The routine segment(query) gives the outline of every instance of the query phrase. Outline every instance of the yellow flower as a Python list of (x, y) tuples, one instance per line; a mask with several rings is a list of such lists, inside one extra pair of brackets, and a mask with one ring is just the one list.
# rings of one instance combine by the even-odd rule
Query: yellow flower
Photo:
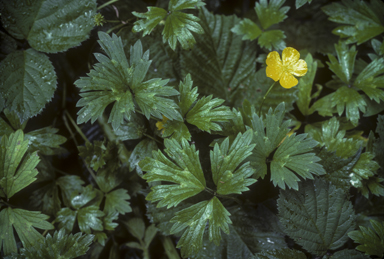
[(162, 114), (163, 120), (161, 121), (156, 122), (156, 128), (157, 126), (158, 130), (162, 130), (163, 129), (162, 133), (163, 132), (165, 128), (164, 125), (168, 120), (168, 118), (163, 115)]
[(300, 55), (298, 51), (292, 47), (288, 47), (283, 50), (282, 55), (282, 61), (278, 52), (274, 51), (269, 53), (266, 60), (267, 66), (266, 71), (266, 75), (276, 81), (280, 80), (281, 86), (285, 88), (290, 88), (298, 84), (298, 80), (293, 76), (304, 76), (307, 71), (307, 63), (303, 59), (299, 59)]

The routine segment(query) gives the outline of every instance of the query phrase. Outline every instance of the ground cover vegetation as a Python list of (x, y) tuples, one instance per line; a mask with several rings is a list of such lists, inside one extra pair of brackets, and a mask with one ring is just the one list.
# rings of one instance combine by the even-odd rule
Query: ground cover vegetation
[(379, 0), (315, 0), (244, 0), (240, 1), (218, 0), (1, 0), (0, 62), (0, 258), (128, 258), (305, 259), (384, 258), (384, 3)]

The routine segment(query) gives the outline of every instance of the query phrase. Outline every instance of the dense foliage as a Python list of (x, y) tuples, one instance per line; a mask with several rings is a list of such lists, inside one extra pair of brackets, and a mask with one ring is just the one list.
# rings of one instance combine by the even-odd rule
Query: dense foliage
[(384, 3), (379, 0), (286, 0), (231, 1), (221, 0), (0, 0), (1, 24), (0, 45), (0, 258), (130, 258), (305, 259), (384, 258)]

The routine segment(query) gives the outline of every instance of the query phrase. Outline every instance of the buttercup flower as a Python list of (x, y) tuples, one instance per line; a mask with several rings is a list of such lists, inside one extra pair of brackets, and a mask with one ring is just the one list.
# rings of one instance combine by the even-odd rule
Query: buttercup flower
[(266, 70), (266, 75), (276, 81), (280, 80), (281, 86), (285, 88), (291, 88), (298, 84), (298, 80), (293, 76), (304, 76), (307, 71), (307, 63), (303, 59), (299, 59), (300, 55), (298, 51), (292, 47), (288, 47), (283, 50), (282, 55), (282, 61), (278, 52), (274, 51), (269, 53), (266, 60), (267, 67)]
[(162, 114), (163, 120), (161, 121), (156, 122), (156, 128), (157, 126), (158, 130), (162, 130), (163, 128), (163, 132), (165, 128), (164, 125), (168, 120), (168, 118), (163, 115)]

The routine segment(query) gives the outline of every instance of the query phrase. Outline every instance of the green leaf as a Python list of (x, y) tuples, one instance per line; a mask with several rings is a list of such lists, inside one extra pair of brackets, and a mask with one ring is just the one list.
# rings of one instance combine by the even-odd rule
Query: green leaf
[[(105, 230), (109, 230), (113, 231), (119, 224), (113, 221), (118, 219), (119, 215), (119, 213), (117, 212), (112, 212), (114, 213), (109, 213), (103, 217), (103, 222)], [(104, 238), (107, 239), (107, 238), (108, 237)]]
[(233, 115), (228, 106), (220, 106), (225, 100), (220, 99), (216, 98), (212, 99), (214, 97), (211, 95), (202, 98), (198, 100), (191, 110), (187, 113), (186, 118), (187, 122), (196, 126), (200, 129), (206, 131), (210, 133), (212, 130), (217, 131), (221, 131), (220, 125), (214, 122), (219, 122), (228, 121)]
[(219, 145), (216, 143), (213, 151), (210, 151), (212, 176), (213, 176), (213, 180), (217, 187), (217, 193), (219, 194), (226, 195), (234, 193), (239, 194), (250, 189), (247, 187), (257, 181), (248, 177), (254, 174), (255, 170), (250, 167), (250, 162), (245, 163), (241, 165), (241, 164), (246, 158), (250, 156), (255, 145), (251, 143), (253, 134), (252, 130), (248, 130), (243, 136), (240, 132), (230, 146), (228, 137)]
[(2, 13), (2, 22), (7, 31), (14, 37), (18, 39), (27, 39), (29, 44), (35, 49), (43, 52), (54, 53), (64, 51), (72, 47), (78, 46), (83, 41), (87, 39), (91, 30), (94, 26), (93, 17), (96, 13), (96, 0), (67, 1), (63, 0), (58, 1), (46, 0), (34, 0), (26, 3), (22, 0), (16, 0), (14, 1), (4, 1)]
[[(319, 143), (311, 138), (307, 138), (307, 134), (294, 135), (288, 136), (290, 121), (283, 122), (285, 111), (285, 106), (282, 102), (273, 112), (271, 108), (266, 116), (265, 122), (254, 112), (252, 119), (252, 127), (254, 132), (253, 143), (257, 144), (250, 158), (251, 164), (256, 170), (256, 178), (260, 177), (264, 178), (267, 173), (267, 160), (270, 160), (271, 180), (275, 186), (285, 189), (285, 185), (296, 190), (298, 189), (298, 183), (300, 180), (297, 175), (301, 176), (304, 180), (305, 178), (313, 179), (313, 175), (320, 175), (325, 174), (323, 167), (317, 162), (320, 160), (315, 154), (309, 152)], [(274, 153), (272, 159), (270, 156), (272, 152)]]
[(190, 74), (187, 74), (184, 79), (183, 81), (180, 81), (179, 86), (179, 93), (180, 91), (179, 101), (178, 105), (179, 105), (181, 111), (181, 115), (184, 117), (191, 108), (191, 107), (195, 101), (196, 101), (199, 94), (197, 93), (198, 89), (197, 87), (193, 87), (193, 82)]
[(153, 239), (156, 235), (158, 230), (155, 225), (156, 224), (152, 224), (146, 229), (144, 239), (144, 243), (146, 244), (146, 248), (149, 248), (149, 246)]
[(296, 8), (297, 9), (298, 9), (308, 2), (309, 4), (313, 1), (311, 0), (296, 0), (295, 4)]
[(329, 54), (328, 53), (328, 57), (330, 61), (331, 62), (326, 62), (330, 70), (334, 72), (342, 81), (348, 85), (351, 79), (352, 75), (354, 71), (354, 67), (357, 51), (356, 52), (356, 47), (353, 45), (350, 49), (343, 41), (339, 41), (339, 43), (335, 45), (338, 61), (333, 55)]
[(152, 152), (157, 150), (158, 148), (156, 142), (150, 139), (144, 139), (138, 144), (137, 144), (132, 152), (128, 161), (129, 163), (129, 168), (132, 172), (132, 170), (136, 169), (137, 174), (138, 173), (141, 177), (143, 174), (142, 168), (139, 166), (139, 162), (146, 158), (146, 157), (151, 158), (152, 156)]
[(11, 111), (16, 111), (19, 117), (23, 120), (30, 118), (40, 113), (44, 107), (46, 103), (52, 99), (57, 83), (56, 74), (52, 64), (47, 56), (32, 49), (26, 49), (28, 50), (16, 51), (11, 53), (0, 63), (0, 95), (5, 98), (5, 106)]
[(188, 14), (178, 11), (174, 11), (167, 17), (164, 28), (163, 33), (163, 42), (168, 42), (169, 46), (175, 51), (177, 42), (178, 40), (183, 49), (192, 49), (196, 41), (191, 32), (194, 32), (199, 34), (203, 34), (204, 32), (200, 24), (198, 23), (200, 19), (192, 14)]
[(121, 214), (124, 214), (132, 211), (132, 207), (131, 209), (130, 204), (127, 200), (131, 199), (130, 198), (129, 193), (128, 195), (127, 190), (123, 189), (118, 189), (105, 194), (106, 201), (105, 199), (105, 201), (104, 212), (109, 213), (115, 212), (116, 211)]
[(375, 180), (376, 176), (375, 175), (380, 166), (377, 162), (373, 160), (374, 156), (371, 152), (364, 152), (359, 158), (349, 175), (351, 179), (350, 182), (353, 187), (358, 188), (361, 193), (368, 199), (370, 190), (373, 194), (379, 196), (384, 196), (384, 186), (380, 182), (384, 181), (384, 179), (380, 179)]
[(35, 228), (37, 228), (45, 230), (49, 230), (55, 228), (52, 224), (46, 221), (50, 217), (35, 211), (29, 211), (21, 209), (13, 209), (9, 207), (0, 211), (0, 251), (2, 246), (5, 256), (13, 252), (17, 253), (16, 239), (15, 241), (13, 226), (16, 231), (22, 243), (25, 248), (29, 248), (37, 245), (43, 242), (44, 238)]
[(345, 138), (346, 130), (340, 129), (340, 123), (335, 116), (330, 119), (330, 120), (322, 122), (321, 129), (317, 128), (312, 125), (306, 125), (305, 132), (309, 133), (312, 138), (319, 142), (319, 146), (325, 146), (329, 152), (335, 151), (337, 156), (343, 158), (347, 158), (352, 156), (356, 154), (358, 150), (362, 145), (362, 141), (357, 139), (351, 138)]
[(125, 221), (123, 222), (131, 234), (139, 240), (142, 241), (143, 237), (144, 239), (145, 231), (145, 224), (142, 218), (132, 218), (127, 221)]
[(66, 138), (60, 135), (56, 134), (59, 130), (59, 129), (49, 127), (45, 127), (40, 129), (29, 132), (25, 134), (25, 139), (29, 139), (29, 146), (28, 152), (38, 151), (45, 155), (53, 155), (58, 153), (63, 150), (60, 146), (66, 142)]
[(370, 257), (363, 254), (355, 250), (350, 249), (346, 249), (344, 250), (339, 251), (335, 252), (332, 256), (325, 255), (322, 259), (370, 259)]
[(317, 67), (317, 61), (313, 59), (312, 55), (310, 53), (306, 56), (305, 60), (307, 64), (308, 70), (307, 74), (299, 79), (298, 90), (298, 98), (296, 102), (297, 105), (301, 113), (306, 116), (311, 114), (310, 111), (310, 103), (312, 99), (311, 95), (314, 79), (316, 75)]
[(72, 192), (70, 202), (72, 209), (68, 207), (61, 209), (57, 214), (56, 222), (59, 222), (59, 227), (61, 228), (65, 227), (68, 231), (72, 231), (75, 222), (77, 219), (80, 230), (88, 234), (91, 232), (91, 228), (97, 231), (103, 231), (103, 226), (102, 222), (99, 218), (103, 217), (105, 213), (99, 210), (99, 206), (97, 205), (98, 195), (95, 189), (93, 189), (92, 185), (89, 185), (83, 189), (81, 193), (77, 192)]
[(164, 129), (162, 131), (162, 137), (165, 138), (170, 137), (179, 141), (183, 138), (189, 141), (191, 140), (191, 135), (188, 128), (185, 124), (184, 122), (176, 121), (167, 121), (167, 123), (163, 125), (164, 127)]
[(345, 24), (334, 29), (332, 32), (342, 38), (347, 38), (346, 43), (348, 44), (357, 42), (359, 44), (369, 40), (384, 32), (384, 26), (382, 22), (382, 13), (384, 9), (384, 4), (378, 0), (373, 0), (369, 3), (355, 0), (343, 0), (342, 3), (332, 3), (321, 8), (329, 16), (329, 20), (339, 23)]
[(262, 30), (251, 20), (247, 18), (244, 18), (243, 20), (239, 22), (236, 26), (231, 29), (232, 32), (238, 35), (244, 35), (242, 38), (242, 40), (251, 40), (251, 41), (257, 38), (262, 34)]
[(37, 244), (37, 247), (31, 247), (22, 249), (21, 254), (28, 258), (44, 258), (48, 259), (65, 258), (75, 258), (85, 254), (88, 251), (94, 236), (89, 234), (82, 235), (82, 233), (79, 233), (66, 235), (64, 229), (60, 229), (60, 231), (54, 231), (53, 237), (48, 233), (43, 243)]
[(236, 99), (235, 96), (241, 89), (243, 82), (254, 73), (256, 66), (255, 60), (256, 58), (256, 44), (248, 42), (242, 41), (241, 36), (233, 34), (230, 30), (241, 20), (235, 16), (213, 15), (204, 6), (199, 12), (200, 23), (204, 31), (204, 35), (196, 35), (196, 46), (190, 51), (183, 51), (178, 62), (180, 62), (180, 75), (183, 77), (190, 73), (194, 81), (195, 85), (199, 86), (199, 93), (205, 95), (213, 94), (216, 98), (221, 98), (233, 103)]
[(227, 247), (230, 246), (231, 238), (232, 233), (237, 235), (244, 245), (253, 253), (255, 253), (267, 250), (287, 248), (287, 245), (285, 239), (286, 234), (282, 230), (277, 215), (275, 214), (276, 206), (276, 201), (266, 201), (266, 202), (258, 204), (257, 208), (250, 206), (236, 206), (230, 209), (231, 217), (233, 224), (231, 227), (231, 235), (226, 236), (227, 242)]
[[(260, 105), (263, 97), (266, 93), (271, 85), (271, 79), (266, 76), (266, 67), (260, 69), (255, 73), (247, 80), (243, 84), (245, 89), (241, 96), (248, 100), (257, 111), (260, 109)], [(280, 103), (284, 102), (285, 104), (286, 112), (290, 111), (294, 109), (293, 104), (297, 98), (297, 88), (293, 87), (289, 89), (286, 89), (282, 87), (273, 87), (265, 101), (262, 108), (262, 114), (266, 114), (270, 108), (275, 109)], [(252, 112), (248, 112), (246, 116), (252, 117)], [(250, 122), (248, 126), (250, 126), (251, 124)]]
[(71, 206), (72, 193), (81, 193), (83, 190), (83, 186), (82, 186), (84, 183), (79, 176), (73, 175), (66, 175), (68, 176), (63, 176), (59, 178), (56, 180), (56, 184), (60, 187), (62, 196), (63, 202), (67, 207)]
[(82, 108), (78, 113), (77, 123), (79, 124), (91, 120), (92, 123), (98, 119), (103, 113), (107, 105), (114, 103), (108, 122), (111, 123), (114, 130), (118, 129), (123, 122), (125, 118), (129, 120), (131, 115), (135, 108), (134, 100), (148, 120), (151, 115), (160, 119), (163, 115), (170, 119), (182, 120), (181, 116), (177, 110), (177, 106), (173, 100), (161, 97), (178, 95), (177, 91), (171, 87), (165, 86), (169, 80), (153, 79), (143, 82), (151, 62), (149, 59), (149, 51), (143, 52), (141, 42), (137, 41), (130, 49), (130, 60), (129, 63), (125, 55), (121, 38), (113, 34), (112, 37), (103, 32), (99, 32), (99, 44), (109, 57), (99, 54), (95, 54), (96, 59), (100, 62), (96, 64), (93, 70), (85, 77), (79, 79), (75, 83), (80, 89), (82, 99), (78, 101), (77, 106)]
[(155, 7), (148, 7), (148, 13), (142, 13), (132, 12), (137, 17), (145, 19), (145, 21), (139, 20), (134, 23), (133, 31), (138, 32), (143, 31), (143, 36), (149, 34), (165, 17), (164, 27), (162, 34), (164, 43), (168, 41), (169, 46), (175, 51), (177, 42), (178, 40), (183, 49), (191, 49), (196, 42), (191, 32), (194, 32), (200, 34), (205, 33), (199, 23), (200, 19), (191, 14), (180, 12), (184, 9), (194, 9), (206, 5), (200, 0), (187, 1), (183, 0), (173, 0), (169, 2), (169, 12), (161, 8)]
[(77, 218), (79, 227), (81, 231), (87, 233), (88, 235), (91, 231), (91, 229), (98, 230), (96, 231), (101, 231), (103, 230), (103, 226), (102, 222), (99, 218), (104, 216), (105, 214), (101, 211), (100, 211), (98, 206), (90, 205), (92, 206), (85, 207), (78, 210), (78, 213)]
[[(165, 237), (166, 236), (172, 235), (170, 233), (170, 229), (171, 229), (173, 225), (170, 221), (175, 214), (177, 212), (192, 205), (191, 203), (184, 202), (180, 204), (176, 207), (169, 207), (171, 208), (161, 207), (157, 208), (154, 203), (150, 202), (146, 202), (146, 215), (151, 223), (156, 224), (157, 227)], [(178, 234), (177, 236), (181, 235)]]
[(164, 181), (175, 183), (176, 184), (160, 185), (156, 185), (151, 188), (152, 192), (147, 195), (146, 199), (153, 202), (160, 201), (157, 206), (160, 207), (167, 206), (167, 208), (178, 205), (182, 201), (199, 193), (206, 188), (206, 184), (203, 172), (200, 164), (199, 157), (194, 145), (190, 145), (184, 138), (180, 143), (173, 139), (167, 139), (163, 142), (166, 148), (165, 151), (173, 161), (169, 160), (161, 151), (152, 151), (153, 158), (146, 157), (139, 164), (143, 171), (148, 171), (143, 177), (147, 182)]
[(66, 207), (64, 208), (63, 208), (58, 212), (57, 213), (56, 221), (59, 223), (59, 228), (64, 228), (68, 231), (70, 232), (73, 230), (74, 224), (76, 220), (77, 215), (77, 211), (71, 210), (70, 208)]
[(306, 181), (300, 185), (299, 191), (289, 190), (280, 190), (280, 196), (277, 201), (278, 205), (280, 221), (284, 227), (287, 234), (298, 244), (311, 253), (321, 256), (326, 254), (327, 250), (334, 250), (342, 246), (348, 239), (347, 233), (355, 228), (354, 216), (354, 212), (352, 204), (348, 199), (348, 194), (325, 181), (320, 179), (316, 179), (313, 181)]
[(336, 107), (333, 106), (333, 97), (335, 93), (334, 92), (332, 93), (327, 95), (323, 97), (316, 101), (315, 102), (311, 107), (309, 111), (310, 114), (314, 113), (316, 110), (321, 116), (325, 117), (328, 116), (332, 116), (334, 115), (332, 114), (337, 112)]
[(258, 41), (258, 45), (259, 43), (260, 47), (268, 49), (270, 51), (272, 51), (272, 49), (283, 50), (286, 46), (286, 45), (283, 39), (287, 38), (286, 37), (283, 31), (279, 30), (268, 30), (270, 31), (263, 32), (259, 38)]
[(228, 224), (232, 223), (229, 217), (230, 214), (216, 196), (210, 200), (200, 202), (176, 213), (176, 214), (171, 220), (174, 224), (171, 229), (172, 234), (185, 230), (178, 243), (177, 247), (181, 249), (181, 253), (183, 257), (194, 254), (202, 248), (203, 236), (207, 222), (209, 220), (209, 241), (213, 240), (216, 245), (220, 245), (221, 235), (221, 229), (227, 234), (229, 234), (229, 228)]
[[(2, 30), (0, 33), (0, 44), (2, 47), (0, 51), (0, 61), (1, 61), (9, 54), (13, 52), (17, 49), (17, 44), (16, 40), (4, 32)], [(2, 110), (0, 107), (0, 111)], [(0, 106), (1, 108), (1, 104)]]
[(256, 259), (289, 259), (293, 258), (298, 259), (305, 259), (307, 258), (305, 254), (304, 253), (300, 251), (287, 248), (283, 248), (285, 249), (274, 250), (270, 250), (264, 251), (255, 255), (255, 256), (251, 258)]
[(224, 235), (222, 240), (218, 246), (209, 241), (209, 236), (207, 232), (204, 233), (203, 244), (203, 249), (189, 258), (193, 259), (207, 258), (218, 259), (249, 259), (252, 253), (247, 246), (243, 241), (239, 235), (239, 233), (235, 231), (233, 227), (229, 224), (229, 228), (230, 232), (229, 235)]
[[(151, 33), (154, 28), (167, 16), (167, 11), (161, 8), (150, 6), (149, 5), (147, 13), (144, 13), (132, 12), (133, 15), (141, 19), (135, 22), (133, 28), (133, 32), (138, 32), (143, 31), (143, 37)], [(142, 19), (146, 19), (147, 20), (142, 20)]]
[(124, 120), (120, 127), (114, 130), (114, 134), (117, 136), (118, 140), (122, 141), (136, 139), (140, 139), (146, 131), (144, 120), (143, 116), (137, 113), (132, 113), (130, 119), (128, 120)]
[(361, 153), (361, 149), (356, 152), (353, 156), (344, 159), (336, 155), (336, 152), (331, 152), (324, 148), (322, 148), (317, 154), (318, 157), (321, 158), (321, 163), (327, 173), (324, 177), (325, 180), (329, 181), (338, 188), (342, 189), (346, 192), (349, 192), (350, 186), (351, 188), (350, 176), (352, 169), (356, 164), (360, 157)]
[(370, 98), (364, 95), (363, 97), (367, 105), (366, 111), (363, 116), (364, 117), (368, 117), (381, 113), (383, 110), (384, 112), (384, 101), (380, 101), (378, 104), (376, 101), (369, 99)]
[(5, 197), (9, 200), (13, 195), (29, 185), (36, 180), (35, 176), (39, 173), (35, 168), (40, 160), (37, 152), (28, 155), (24, 158), (26, 152), (28, 148), (28, 140), (24, 140), (24, 135), (22, 130), (18, 130), (14, 133), (12, 133), (9, 137), (5, 136), (1, 139), (0, 146), (0, 197)]
[(366, 103), (361, 95), (357, 91), (346, 86), (342, 86), (341, 88), (337, 89), (333, 96), (331, 100), (332, 106), (337, 108), (337, 111), (340, 117), (342, 115), (345, 108), (346, 116), (356, 127), (358, 123), (360, 117), (359, 110), (364, 113), (366, 109)]
[(106, 167), (115, 168), (110, 171), (115, 171), (118, 166), (119, 161), (118, 160), (118, 149), (117, 145), (113, 142), (109, 141), (108, 144), (103, 141), (94, 141), (92, 145), (90, 142), (86, 142), (85, 146), (78, 146), (79, 154), (93, 170), (97, 171), (102, 168), (108, 163)]
[(185, 9), (195, 9), (197, 8), (205, 5), (205, 3), (200, 0), (170, 0), (169, 2), (168, 9), (171, 11), (177, 11)]
[(256, 12), (263, 29), (266, 29), (275, 24), (279, 23), (284, 20), (288, 16), (285, 14), (289, 11), (290, 7), (287, 6), (281, 7), (284, 4), (285, 0), (261, 0), (258, 2), (256, 2), (255, 9)]
[(363, 226), (359, 226), (360, 230), (351, 231), (347, 235), (356, 242), (360, 244), (356, 249), (363, 252), (367, 255), (375, 255), (381, 258), (384, 254), (384, 223), (374, 220), (370, 220), (370, 225), (371, 223), (372, 228), (367, 228)]
[(77, 218), (77, 220), (79, 225), (80, 231), (85, 233), (90, 234), (92, 229), (99, 231), (103, 231), (103, 223), (99, 218), (104, 217), (104, 212), (100, 211), (98, 206), (93, 205), (81, 208), (77, 210), (72, 210), (69, 208), (63, 208), (57, 213), (57, 217), (56, 219), (59, 223), (59, 227), (67, 229), (68, 231), (72, 231), (74, 225)]
[(360, 73), (357, 77), (354, 83), (354, 86), (360, 89), (372, 100), (378, 103), (381, 101), (384, 101), (384, 85), (383, 81), (384, 77), (383, 72), (384, 74), (384, 58), (378, 58), (369, 63)]

